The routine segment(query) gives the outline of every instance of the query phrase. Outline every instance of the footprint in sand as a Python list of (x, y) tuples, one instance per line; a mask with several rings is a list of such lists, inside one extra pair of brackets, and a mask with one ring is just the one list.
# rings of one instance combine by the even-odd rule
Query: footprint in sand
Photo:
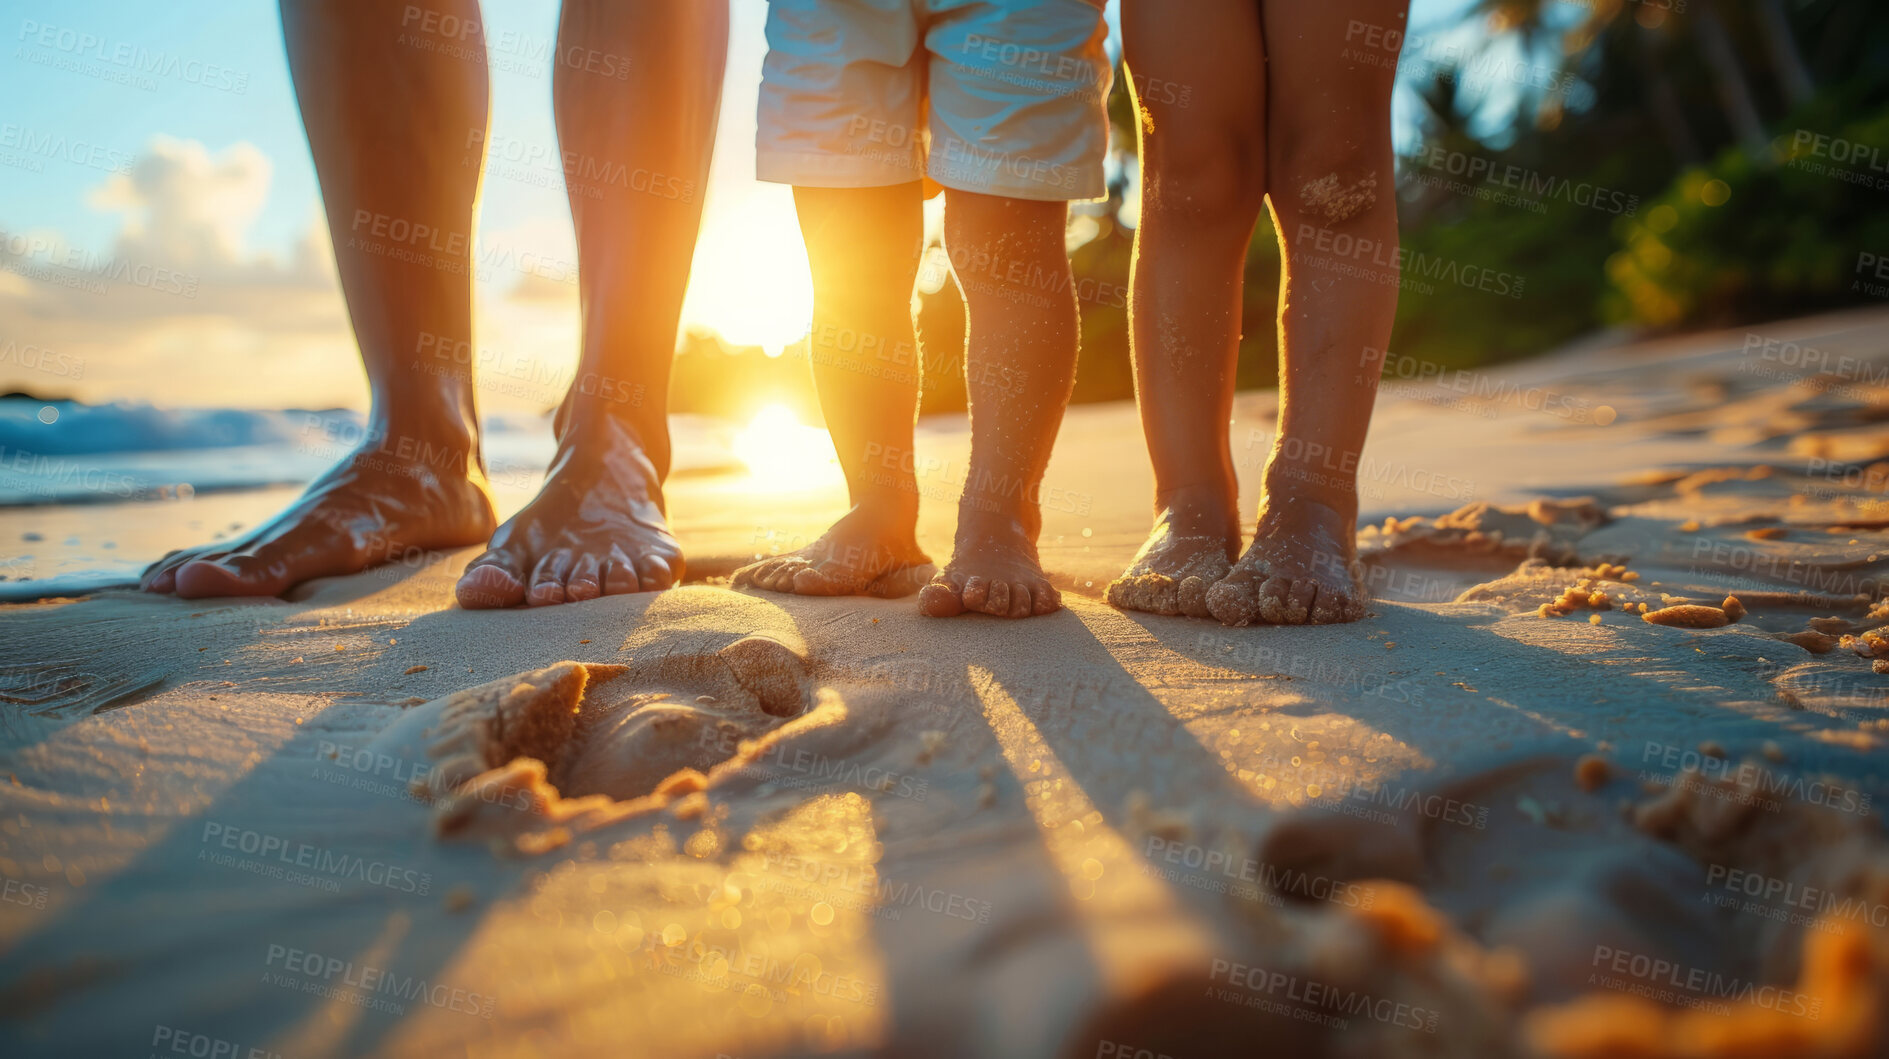
[(1555, 755), (1513, 761), (1448, 777), (1387, 784), (1399, 807), (1367, 815), (1313, 808), (1274, 825), (1255, 858), (1267, 878), (1321, 883), (1274, 890), (1287, 906), (1252, 916), (1255, 945), (1217, 949), (1210, 965), (1157, 977), (1096, 1010), (1065, 1055), (1096, 1055), (1097, 1042), (1124, 1041), (1169, 1054), (1218, 1054), (1219, 1041), (1263, 1039), (1279, 1053), (1307, 1056), (1428, 1056), (1442, 1053), (1539, 1059), (1880, 1055), (1889, 1000), (1889, 935), (1872, 918), (1889, 900), (1889, 850), (1873, 818), (1798, 799), (1754, 797), (1775, 782), (1755, 760), (1721, 778), (1686, 772), (1664, 790), (1643, 789), (1630, 771), (1595, 758)]
[(741, 765), (743, 755), (797, 718), (807, 720), (813, 699), (803, 658), (777, 640), (751, 635), (715, 652), (674, 653), (626, 665), (561, 662), (538, 670), (509, 676), (414, 707), (382, 732), (368, 748), (398, 760), (431, 762), (413, 793), (432, 801), (438, 834), (498, 838), (527, 853), (568, 842), (570, 834), (654, 809), (702, 789), (711, 770)]

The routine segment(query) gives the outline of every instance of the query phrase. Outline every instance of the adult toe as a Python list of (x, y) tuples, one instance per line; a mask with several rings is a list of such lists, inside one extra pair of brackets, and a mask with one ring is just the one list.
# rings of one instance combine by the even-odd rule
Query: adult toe
[(1210, 587), (1206, 594), (1206, 606), (1212, 617), (1229, 626), (1249, 626), (1258, 616), (1258, 606), (1250, 582), (1230, 577)]
[[(632, 562), (619, 550), (613, 549), (610, 556), (602, 566), (602, 588), (605, 595), (631, 594), (640, 591), (640, 580)], [(736, 572), (737, 579), (748, 567)]]
[(180, 598), (277, 595), (301, 581), (330, 571), (314, 569), (310, 559), (282, 541), (260, 546), (254, 554), (226, 554), (213, 559), (199, 558), (184, 563), (175, 570), (175, 591)]
[(918, 605), (920, 613), (927, 616), (948, 617), (961, 614), (965, 609), (963, 601), (964, 586), (954, 578), (941, 573), (919, 591)]
[(492, 609), (516, 606), (524, 601), (526, 593), (525, 581), (516, 571), (513, 558), (506, 552), (494, 550), (486, 552), (469, 565), (455, 586), (455, 595), (461, 607), (468, 609)]
[(1032, 615), (1039, 616), (1051, 613), (1061, 608), (1060, 593), (1055, 587), (1045, 582), (1034, 586), (1032, 593)]
[(1030, 586), (1020, 583), (1012, 583), (1010, 590), (1010, 605), (1006, 616), (1013, 618), (1025, 618), (1033, 615), (1033, 596)]
[(565, 583), (565, 591), (568, 598), (573, 601), (585, 601), (597, 598), (602, 595), (602, 584), (601, 561), (596, 556), (586, 553), (578, 557)]
[(1294, 583), (1288, 578), (1273, 576), (1261, 583), (1256, 592), (1256, 603), (1260, 618), (1268, 623), (1281, 624), (1303, 623), (1303, 616), (1295, 623), (1291, 616), (1288, 596)]
[(1189, 576), (1182, 581), (1177, 591), (1177, 604), (1182, 613), (1192, 617), (1201, 618), (1211, 617), (1206, 601), (1208, 592), (1216, 582), (1200, 576)]
[(1303, 578), (1292, 583), (1287, 590), (1285, 611), (1287, 624), (1304, 624), (1315, 612), (1315, 607), (1320, 597), (1320, 585), (1314, 578)]
[(1008, 581), (994, 580), (989, 582), (986, 596), (980, 610), (994, 616), (1006, 616), (1010, 608), (1011, 585)]
[(664, 557), (655, 555), (648, 555), (637, 558), (634, 565), (642, 591), (662, 591), (674, 586), (677, 580), (676, 572)]
[(566, 602), (565, 582), (575, 559), (567, 549), (555, 549), (541, 558), (534, 569), (526, 602), (533, 606), (555, 605)]

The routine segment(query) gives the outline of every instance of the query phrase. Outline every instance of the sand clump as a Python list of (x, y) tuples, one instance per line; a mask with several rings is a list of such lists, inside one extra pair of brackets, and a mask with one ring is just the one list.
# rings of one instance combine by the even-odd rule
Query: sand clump
[(1410, 550), (1453, 552), (1472, 555), (1494, 555), (1524, 559), (1540, 559), (1554, 566), (1573, 566), (1581, 563), (1577, 546), (1584, 536), (1611, 521), (1606, 511), (1590, 497), (1570, 500), (1537, 499), (1525, 505), (1500, 507), (1482, 500), (1435, 518), (1414, 516), (1403, 519), (1387, 518), (1382, 525), (1365, 527), (1357, 537), (1361, 556)]
[(1743, 619), (1748, 612), (1737, 596), (1727, 596), (1720, 606), (1689, 604), (1671, 606), (1655, 611), (1641, 613), (1642, 619), (1647, 623), (1671, 627), (1704, 629), (1721, 627), (1736, 623)]

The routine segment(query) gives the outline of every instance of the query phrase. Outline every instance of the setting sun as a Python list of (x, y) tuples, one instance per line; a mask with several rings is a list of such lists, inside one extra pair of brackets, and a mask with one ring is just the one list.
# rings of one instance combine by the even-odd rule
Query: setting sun
[(793, 491), (824, 485), (838, 477), (837, 462), (827, 430), (802, 424), (792, 410), (778, 403), (771, 403), (761, 408), (747, 425), (733, 438), (733, 450), (759, 488), (769, 491)]

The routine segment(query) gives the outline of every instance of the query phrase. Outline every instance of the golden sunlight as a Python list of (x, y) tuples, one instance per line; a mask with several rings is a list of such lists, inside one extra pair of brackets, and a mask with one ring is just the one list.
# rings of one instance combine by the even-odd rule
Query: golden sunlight
[(683, 318), (711, 328), (733, 345), (758, 345), (774, 351), (790, 345), (806, 335), (812, 316), (812, 287), (804, 247), (788, 188), (764, 188), (745, 196), (723, 212), (709, 212), (695, 251), (691, 280), (684, 302)]
[(824, 485), (839, 478), (837, 461), (826, 429), (803, 425), (792, 410), (778, 403), (771, 403), (761, 408), (747, 425), (733, 438), (733, 450), (760, 488), (769, 491), (796, 491)]

